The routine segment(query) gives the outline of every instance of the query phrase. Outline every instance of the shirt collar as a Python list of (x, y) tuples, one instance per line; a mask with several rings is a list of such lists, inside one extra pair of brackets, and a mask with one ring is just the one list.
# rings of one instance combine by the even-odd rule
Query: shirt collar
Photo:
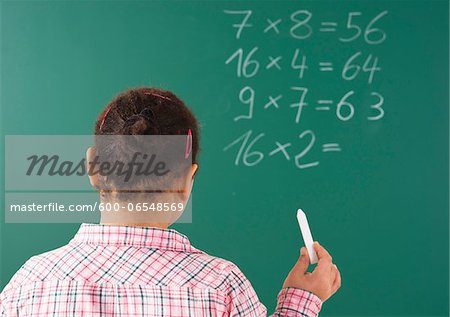
[(190, 243), (189, 239), (184, 235), (173, 229), (164, 229), (149, 227), (128, 226), (108, 225), (83, 223), (70, 243), (83, 243), (101, 245), (124, 246), (130, 246), (168, 250), (191, 253), (204, 253), (193, 247)]

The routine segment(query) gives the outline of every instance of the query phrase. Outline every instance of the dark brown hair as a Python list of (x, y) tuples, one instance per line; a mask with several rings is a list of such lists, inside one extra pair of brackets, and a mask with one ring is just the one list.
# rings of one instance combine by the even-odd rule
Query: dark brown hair
[[(95, 136), (112, 135), (124, 136), (129, 135), (185, 135), (190, 138), (191, 146), (190, 155), (193, 163), (197, 163), (197, 157), (199, 149), (199, 129), (197, 119), (183, 101), (170, 91), (148, 87), (141, 87), (127, 90), (114, 98), (99, 115), (95, 124)], [(168, 192), (166, 184), (170, 183), (170, 190), (178, 191), (183, 190), (182, 178), (178, 177), (182, 175), (184, 166), (175, 167), (167, 177), (159, 177), (151, 181), (135, 177), (130, 179), (127, 183), (126, 190), (122, 188), (124, 183), (121, 176), (113, 175), (99, 177), (98, 188), (102, 197), (116, 198), (125, 201), (132, 199), (137, 199), (146, 195), (145, 199), (150, 199), (159, 192)], [(129, 162), (131, 158), (129, 156), (142, 148), (142, 144), (137, 147), (128, 139), (120, 138), (114, 138), (111, 144), (102, 138), (96, 138), (95, 147), (99, 157), (107, 157), (108, 159)]]
[(150, 87), (142, 87), (130, 89), (120, 94), (111, 101), (99, 115), (95, 125), (95, 135), (187, 135), (189, 130), (191, 130), (192, 136), (192, 162), (197, 164), (197, 155), (199, 151), (199, 129), (197, 120), (191, 110), (186, 106), (184, 102), (173, 93), (169, 91)]

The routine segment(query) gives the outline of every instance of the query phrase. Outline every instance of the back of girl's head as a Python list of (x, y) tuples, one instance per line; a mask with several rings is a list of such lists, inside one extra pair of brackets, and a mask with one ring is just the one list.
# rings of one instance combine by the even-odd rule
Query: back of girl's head
[(142, 87), (128, 90), (120, 94), (111, 101), (100, 114), (95, 125), (95, 135), (187, 135), (190, 129), (192, 136), (192, 162), (196, 164), (199, 147), (199, 129), (197, 120), (191, 111), (180, 98), (170, 91), (149, 87)]
[[(183, 140), (189, 141), (191, 147), (190, 154), (191, 162), (196, 164), (199, 147), (199, 128), (196, 118), (183, 101), (170, 91), (147, 87), (143, 87), (128, 90), (120, 94), (111, 101), (99, 115), (95, 125), (96, 147), (99, 156), (107, 157), (111, 161), (132, 162), (132, 156), (142, 150), (142, 143), (133, 142), (133, 138), (142, 140), (141, 135), (178, 135), (187, 136)], [(160, 177), (156, 182), (154, 178), (135, 178), (127, 181), (127, 188), (137, 192), (144, 192), (150, 188), (154, 189), (155, 185), (166, 190), (168, 179), (176, 180), (171, 182), (172, 187), (177, 185), (182, 186), (182, 181), (176, 169), (171, 172), (171, 178)], [(122, 200), (128, 200), (127, 195), (121, 191), (123, 184), (123, 178), (112, 174), (112, 175), (99, 177), (99, 187), (104, 197), (115, 198)], [(159, 147), (170, 147), (166, 141), (159, 141), (165, 144), (152, 145), (155, 149)], [(111, 137), (116, 135), (119, 137), (113, 137), (113, 142), (109, 141)], [(183, 168), (181, 163), (179, 170)], [(161, 182), (165, 182), (162, 186)], [(104, 193), (113, 192), (110, 194)]]

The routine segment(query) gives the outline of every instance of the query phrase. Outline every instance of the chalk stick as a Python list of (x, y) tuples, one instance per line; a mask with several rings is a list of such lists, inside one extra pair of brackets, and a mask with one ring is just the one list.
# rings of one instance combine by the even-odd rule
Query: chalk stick
[(317, 255), (313, 247), (313, 242), (314, 242), (305, 213), (300, 209), (298, 209), (297, 214), (297, 218), (303, 238), (304, 243), (307, 249), (310, 259), (310, 263), (313, 264), (317, 263), (318, 261)]

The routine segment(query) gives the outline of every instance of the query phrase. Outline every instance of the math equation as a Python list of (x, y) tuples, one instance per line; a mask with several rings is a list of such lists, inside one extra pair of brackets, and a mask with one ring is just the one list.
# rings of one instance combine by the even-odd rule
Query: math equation
[[(250, 167), (255, 166), (264, 160), (279, 157), (290, 162), (299, 170), (319, 166), (320, 160), (326, 159), (327, 155), (336, 155), (343, 150), (343, 146), (336, 140), (321, 140), (320, 133), (310, 128), (304, 129), (305, 113), (311, 112), (332, 114), (325, 119), (332, 119), (343, 123), (354, 120), (358, 111), (365, 110), (363, 119), (369, 124), (383, 119), (385, 115), (385, 99), (382, 92), (371, 88), (382, 71), (382, 64), (379, 57), (369, 48), (382, 45), (388, 37), (382, 23), (388, 15), (388, 10), (380, 10), (375, 15), (357, 11), (349, 12), (332, 20), (322, 19), (309, 10), (294, 10), (285, 16), (277, 16), (265, 17), (252, 10), (241, 10), (226, 9), (222, 12), (229, 21), (229, 32), (236, 44), (236, 48), (229, 52), (224, 62), (226, 67), (230, 67), (242, 86), (236, 93), (236, 101), (232, 107), (236, 114), (233, 118), (234, 124), (250, 123), (259, 120), (262, 112), (273, 111), (273, 116), (282, 108), (289, 108), (289, 116), (284, 112), (283, 116), (272, 120), (284, 120), (286, 125), (294, 125), (299, 129), (293, 138), (302, 140), (302, 149), (294, 145), (292, 140), (280, 140), (277, 136), (255, 131), (251, 128), (243, 134), (232, 136), (223, 150), (234, 154), (234, 164)], [(261, 91), (256, 88), (254, 79), (269, 71), (278, 78), (287, 74), (294, 79), (282, 92)], [(340, 62), (325, 52), (319, 56), (308, 56), (304, 48), (320, 44), (320, 41), (332, 41), (349, 47), (339, 57)], [(245, 35), (249, 30), (262, 36), (270, 36), (271, 40), (278, 37), (291, 42), (290, 49), (279, 55), (275, 49), (273, 54), (260, 47), (258, 37)], [(336, 79), (341, 82), (364, 84), (364, 89), (353, 88), (344, 90), (336, 96), (336, 88), (330, 88), (333, 97), (327, 96), (326, 88), (327, 84), (335, 83)], [(305, 82), (312, 71), (320, 77), (321, 86), (320, 99), (313, 92), (316, 86)], [(272, 143), (272, 148), (264, 151), (257, 146), (261, 142)], [(310, 152), (313, 148), (323, 155), (313, 158)], [(362, 43), (366, 49), (354, 49), (355, 42)], [(326, 76), (335, 73), (333, 80)], [(287, 92), (296, 98), (287, 97)]]

